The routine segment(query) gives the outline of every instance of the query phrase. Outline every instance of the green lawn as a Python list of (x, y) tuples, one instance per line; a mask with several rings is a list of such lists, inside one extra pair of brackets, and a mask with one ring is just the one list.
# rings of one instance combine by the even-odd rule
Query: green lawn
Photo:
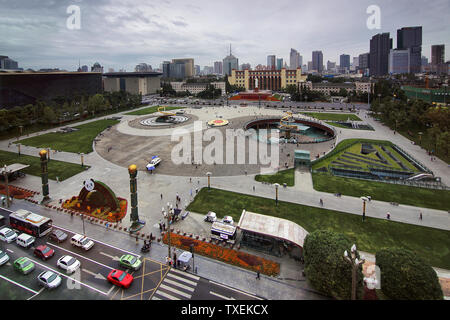
[(80, 129), (76, 131), (68, 133), (49, 133), (42, 135), (18, 141), (23, 145), (32, 146), (40, 148), (50, 148), (53, 150), (63, 151), (75, 153), (89, 153), (93, 151), (92, 147), (93, 141), (97, 135), (103, 131), (109, 126), (119, 123), (119, 120), (100, 120), (74, 127)]
[(450, 210), (450, 191), (446, 190), (438, 190), (385, 183), (381, 182), (377, 182), (358, 179), (339, 177), (326, 173), (313, 173), (312, 176), (315, 190), (323, 192), (334, 193), (340, 193), (344, 195), (359, 197), (369, 195), (375, 200), (390, 202), (396, 202), (402, 204), (441, 210)]
[(359, 117), (354, 114), (331, 113), (310, 112), (302, 112), (302, 114), (313, 117), (320, 120), (341, 121), (346, 121), (349, 119), (352, 121), (362, 121)]
[(221, 217), (229, 215), (238, 222), (243, 209), (261, 214), (278, 217), (292, 221), (300, 225), (309, 232), (322, 229), (343, 233), (356, 243), (359, 249), (371, 253), (375, 253), (379, 250), (386, 247), (400, 246), (415, 252), (433, 266), (442, 268), (450, 269), (450, 231), (436, 229), (406, 224), (382, 219), (366, 218), (366, 222), (362, 222), (361, 216), (280, 201), (278, 206), (275, 206), (275, 200), (220, 190), (203, 188), (188, 207), (187, 210), (205, 214), (209, 211), (214, 211)]
[(288, 186), (294, 186), (295, 182), (294, 168), (293, 168), (285, 170), (281, 171), (280, 171), (274, 174), (264, 175), (257, 175), (255, 176), (255, 180), (259, 182), (267, 182), (272, 184), (277, 183), (281, 184), (282, 186), (285, 182)]
[[(127, 115), (146, 115), (158, 112), (158, 108), (162, 106), (153, 106), (151, 107), (146, 108), (139, 110), (138, 110), (124, 114)], [(165, 107), (165, 109), (166, 111), (178, 109), (181, 109), (181, 107)]]
[[(24, 173), (36, 176), (40, 176), (41, 170), (40, 163), (40, 159), (38, 156), (34, 157), (35, 156), (22, 155), (19, 157), (17, 153), (2, 151), (0, 150), (0, 166), (9, 165), (15, 163), (19, 163), (31, 166), (23, 170)], [(48, 163), (48, 173), (49, 179), (56, 180), (57, 176), (61, 182), (62, 181), (75, 175), (86, 170), (89, 166), (81, 167), (81, 164), (76, 164), (54, 160), (50, 160)]]

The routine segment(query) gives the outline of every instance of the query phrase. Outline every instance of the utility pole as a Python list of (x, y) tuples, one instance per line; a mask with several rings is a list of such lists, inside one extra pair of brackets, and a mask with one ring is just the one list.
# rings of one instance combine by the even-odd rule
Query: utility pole
[(5, 163), (3, 170), (3, 173), (5, 181), (6, 193), (6, 200), (7, 208), (11, 207), (10, 206), (9, 186), (8, 176), (9, 172), (7, 171), (7, 167)]

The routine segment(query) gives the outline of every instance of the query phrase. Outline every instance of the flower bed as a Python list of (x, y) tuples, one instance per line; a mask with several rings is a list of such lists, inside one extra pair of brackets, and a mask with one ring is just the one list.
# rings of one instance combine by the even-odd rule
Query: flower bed
[(102, 207), (98, 208), (90, 207), (78, 200), (78, 197), (75, 196), (70, 199), (63, 201), (62, 208), (76, 211), (89, 216), (99, 219), (111, 222), (117, 222), (121, 220), (125, 217), (127, 210), (127, 200), (122, 198), (117, 198), (119, 201), (119, 207), (120, 209), (112, 213), (109, 208)]
[[(171, 232), (171, 245), (172, 245), (189, 252), (191, 244), (193, 244), (195, 253), (215, 259), (240, 267), (254, 271), (259, 271), (263, 274), (274, 276), (278, 275), (280, 271), (280, 264), (257, 256), (255, 256), (250, 254), (219, 246), (212, 243), (208, 243), (177, 234)], [(163, 242), (167, 244), (167, 233), (164, 233)]]
[[(12, 185), (9, 185), (8, 188), (10, 197), (12, 197), (18, 199), (24, 199), (30, 197), (31, 197), (34, 195), (32, 191), (28, 191), (19, 187), (16, 187)], [(1, 186), (0, 184), (0, 194), (2, 194), (6, 195), (6, 186), (2, 184)]]

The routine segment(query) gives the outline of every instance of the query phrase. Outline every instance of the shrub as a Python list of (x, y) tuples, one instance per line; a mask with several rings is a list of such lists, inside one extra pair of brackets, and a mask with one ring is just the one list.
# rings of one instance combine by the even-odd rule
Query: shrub
[(436, 273), (431, 266), (413, 252), (402, 248), (390, 248), (384, 249), (376, 253), (376, 265), (380, 268), (381, 276), (381, 289), (383, 293), (391, 299), (406, 300), (443, 300), (443, 293)]
[[(352, 267), (349, 262), (345, 260), (344, 255), (345, 249), (349, 252), (353, 243), (343, 234), (333, 232), (325, 230), (319, 230), (307, 235), (304, 242), (304, 256), (305, 266), (304, 271), (309, 282), (315, 289), (324, 294), (339, 299), (350, 299), (352, 287)], [(363, 298), (363, 281), (362, 266), (360, 266), (357, 272), (357, 299)]]

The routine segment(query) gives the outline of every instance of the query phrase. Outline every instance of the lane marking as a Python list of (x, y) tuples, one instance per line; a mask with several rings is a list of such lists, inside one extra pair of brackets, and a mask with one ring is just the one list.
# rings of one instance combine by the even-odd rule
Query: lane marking
[(42, 292), (45, 288), (46, 287), (42, 287), (40, 291), (31, 297), (26, 300), (30, 300)]
[(100, 272), (96, 273), (93, 272), (87, 269), (83, 268), (81, 268), (81, 271), (83, 271), (93, 276), (97, 279), (99, 279), (106, 280), (106, 279)]
[[(173, 296), (161, 291), (159, 291), (155, 294), (160, 295), (167, 298), (171, 300), (180, 300), (182, 299)], [(156, 299), (155, 295), (154, 294), (152, 298), (152, 301), (154, 297)], [(161, 300), (160, 298), (159, 300)]]
[(214, 284), (225, 288), (233, 291), (238, 292), (245, 295), (252, 297), (259, 300), (263, 300), (263, 299), (248, 293), (242, 291), (238, 289), (232, 288), (228, 286), (210, 280), (209, 282)]
[(172, 268), (171, 271), (172, 271), (179, 274), (189, 277), (195, 280), (199, 280), (200, 278), (200, 277), (193, 275), (183, 271), (180, 271), (176, 269)]
[(120, 261), (120, 258), (119, 257), (110, 255), (103, 252), (99, 252), (100, 254), (110, 258), (115, 261)]
[(166, 278), (169, 277), (175, 279), (179, 281), (182, 281), (188, 284), (195, 286), (197, 285), (197, 282), (191, 281), (187, 279), (180, 277), (171, 273), (168, 273), (166, 277)]
[(35, 295), (39, 293), (38, 292), (21, 284), (14, 281), (8, 278), (3, 276), (4, 275), (0, 275), (0, 278), (5, 280), (18, 286), (35, 294)]
[(11, 253), (14, 253), (14, 251), (13, 251), (8, 248), (6, 250)]
[(192, 292), (195, 291), (195, 288), (190, 287), (179, 283), (175, 281), (167, 279), (166, 277), (164, 281), (162, 282), (165, 283), (166, 283), (174, 285), (181, 288)]
[(168, 286), (164, 284), (161, 284), (159, 287), (172, 292), (179, 295), (186, 297), (188, 299), (190, 299), (192, 295), (186, 293), (178, 290), (174, 288)]
[(87, 287), (104, 295), (108, 295), (106, 293), (96, 288), (82, 282), (76, 279), (66, 275), (67, 274), (62, 273), (59, 271), (45, 265), (38, 262), (34, 260), (30, 259), (32, 261), (36, 264), (48, 269), (61, 276), (66, 278), (71, 279), (71, 280), (81, 284), (82, 285)]
[(212, 291), (208, 292), (212, 295), (216, 296), (225, 300), (235, 300), (235, 298), (233, 297), (227, 297), (219, 294)]
[(108, 296), (111, 292), (111, 291), (117, 286), (113, 285), (112, 286), (108, 292), (107, 293)]
[[(82, 258), (97, 264), (110, 269), (115, 269), (115, 268), (108, 266), (96, 261), (79, 254), (74, 252), (58, 246), (53, 244), (53, 246), (62, 250), (69, 252)], [(51, 244), (47, 242), (48, 245), (52, 245)]]
[[(122, 249), (95, 239), (91, 237), (87, 237), (90, 239), (94, 241), (95, 242), (97, 242), (114, 249), (127, 253), (131, 254), (140, 258), (141, 256), (141, 255)], [(65, 228), (56, 225), (52, 225), (55, 227), (63, 230), (70, 233), (75, 234), (74, 232)]]

